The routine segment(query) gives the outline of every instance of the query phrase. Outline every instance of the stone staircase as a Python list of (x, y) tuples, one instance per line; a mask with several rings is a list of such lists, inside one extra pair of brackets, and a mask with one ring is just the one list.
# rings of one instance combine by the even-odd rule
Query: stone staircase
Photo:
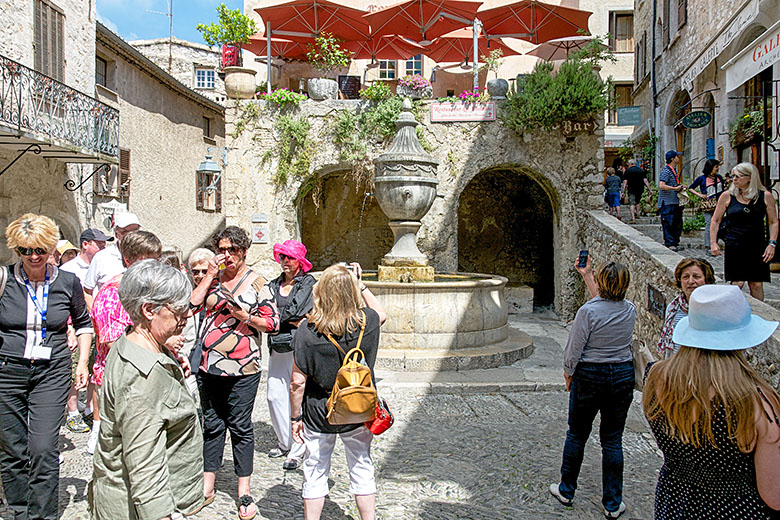
[[(705, 259), (711, 264), (719, 281), (723, 281), (723, 256), (714, 257), (709, 254), (709, 250), (704, 247), (704, 230), (697, 230), (692, 232), (682, 234), (678, 253), (683, 257), (697, 257)], [(663, 234), (659, 216), (641, 216), (631, 226), (642, 233), (663, 245)], [(780, 273), (771, 273), (771, 283), (764, 283), (765, 302), (780, 310)], [(743, 291), (748, 292), (746, 283)], [(629, 222), (628, 217), (623, 220)], [(686, 214), (685, 218), (689, 218)]]

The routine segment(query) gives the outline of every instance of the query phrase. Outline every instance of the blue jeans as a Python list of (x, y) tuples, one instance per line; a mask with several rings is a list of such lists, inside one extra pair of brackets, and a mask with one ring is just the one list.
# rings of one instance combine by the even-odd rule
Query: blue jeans
[(616, 511), (622, 501), (623, 473), (623, 461), (622, 438), (627, 415), (633, 397), (634, 379), (633, 362), (609, 364), (581, 363), (577, 365), (571, 386), (569, 405), (568, 429), (563, 451), (559, 491), (565, 498), (573, 498), (577, 487), (577, 481), (583, 460), (585, 445), (591, 432), (593, 422), (597, 413), (601, 412), (600, 439), (602, 447), (602, 504), (607, 511)]
[(679, 246), (680, 238), (682, 232), (683, 208), (676, 204), (664, 204), (659, 209), (664, 239), (664, 245), (668, 247), (673, 246)]

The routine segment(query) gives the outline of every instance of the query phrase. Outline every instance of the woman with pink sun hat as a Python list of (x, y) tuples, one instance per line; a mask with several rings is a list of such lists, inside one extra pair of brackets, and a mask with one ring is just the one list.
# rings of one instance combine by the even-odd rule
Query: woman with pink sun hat
[(305, 258), (307, 250), (304, 244), (295, 240), (287, 240), (282, 243), (276, 243), (273, 248), (274, 258), (282, 267), (282, 273), (276, 278), (268, 282), (280, 316), (280, 326), (278, 334), (268, 336), (269, 355), (268, 368), (268, 386), (267, 397), (272, 425), (277, 437), (277, 446), (268, 453), (271, 458), (287, 456), (282, 468), (295, 471), (301, 464), (305, 450), (304, 445), (293, 442), (291, 432), (289, 389), (293, 362), (292, 339), (299, 323), (312, 308), (313, 302), (312, 289), (316, 281), (312, 275), (306, 273), (312, 269), (312, 263)]

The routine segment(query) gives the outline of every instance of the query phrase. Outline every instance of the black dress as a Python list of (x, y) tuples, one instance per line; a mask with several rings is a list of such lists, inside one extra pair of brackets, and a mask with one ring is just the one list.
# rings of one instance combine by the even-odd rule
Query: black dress
[(724, 276), (726, 281), (738, 281), (771, 282), (769, 264), (765, 263), (762, 258), (768, 242), (765, 233), (766, 204), (763, 190), (756, 199), (748, 204), (744, 204), (738, 201), (736, 196), (732, 195), (724, 216), (727, 222), (726, 232), (724, 238), (725, 245), (724, 258)]
[(664, 457), (664, 463), (660, 471), (656, 490), (655, 505), (655, 520), (677, 519), (682, 520), (762, 520), (777, 519), (780, 515), (765, 504), (758, 493), (753, 453), (742, 453), (729, 437), (723, 407), (714, 412), (712, 428), (717, 447), (710, 445), (697, 449), (689, 444), (684, 444), (666, 433), (664, 420), (659, 418), (649, 423)]

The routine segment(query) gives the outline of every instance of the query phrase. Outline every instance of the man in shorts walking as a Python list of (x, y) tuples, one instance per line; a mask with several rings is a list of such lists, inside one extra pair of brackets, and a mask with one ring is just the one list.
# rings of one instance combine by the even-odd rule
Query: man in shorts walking
[(648, 180), (646, 171), (636, 165), (636, 159), (629, 159), (628, 163), (629, 167), (626, 170), (624, 176), (623, 190), (627, 194), (630, 211), (631, 224), (635, 223), (637, 215), (637, 206), (642, 198), (645, 186), (650, 190), (651, 186)]

